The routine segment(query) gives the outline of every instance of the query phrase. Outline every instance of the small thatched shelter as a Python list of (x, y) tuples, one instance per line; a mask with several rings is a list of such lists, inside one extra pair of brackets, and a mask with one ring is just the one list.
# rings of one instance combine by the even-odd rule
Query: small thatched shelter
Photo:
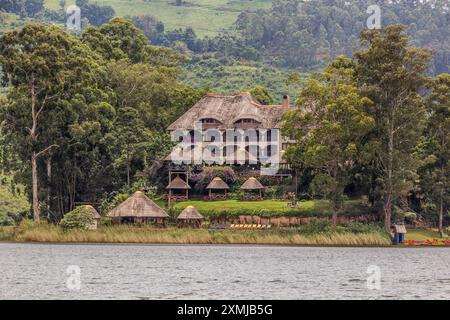
[[(226, 182), (225, 182), (219, 177), (215, 177), (209, 184), (206, 189), (209, 191), (209, 200), (225, 200), (227, 196), (227, 193), (229, 189), (229, 187)], [(213, 191), (221, 191), (217, 193)]]
[[(256, 178), (252, 177), (251, 177), (241, 186), (241, 190), (242, 190), (246, 193), (245, 198), (245, 200), (262, 200), (262, 193), (265, 188)], [(255, 190), (257, 193), (257, 195), (255, 195)]]
[(94, 218), (93, 222), (88, 228), (93, 230), (97, 229), (100, 224), (101, 217), (97, 210), (92, 206), (90, 205), (84, 205), (84, 209), (85, 209), (90, 212), (91, 212)]
[(200, 227), (201, 223), (201, 222), (204, 218), (195, 207), (191, 206), (188, 206), (183, 210), (177, 218), (178, 222), (180, 226), (191, 226)]
[(110, 211), (107, 215), (120, 223), (149, 223), (165, 224), (169, 216), (166, 212), (150, 199), (142, 192), (137, 191), (126, 200)]
[(175, 179), (172, 180), (166, 188), (169, 192), (168, 198), (170, 202), (172, 200), (175, 201), (187, 201), (189, 197), (189, 191), (191, 188), (188, 183), (187, 183), (183, 180), (177, 175)]

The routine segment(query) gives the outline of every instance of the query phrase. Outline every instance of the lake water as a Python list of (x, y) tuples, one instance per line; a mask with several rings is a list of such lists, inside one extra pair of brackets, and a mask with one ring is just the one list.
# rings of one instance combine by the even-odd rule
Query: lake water
[[(0, 299), (226, 299), (446, 299), (450, 299), (450, 248), (325, 248), (250, 246), (164, 246), (142, 245), (61, 245), (0, 243)], [(378, 291), (376, 283), (381, 284)]]

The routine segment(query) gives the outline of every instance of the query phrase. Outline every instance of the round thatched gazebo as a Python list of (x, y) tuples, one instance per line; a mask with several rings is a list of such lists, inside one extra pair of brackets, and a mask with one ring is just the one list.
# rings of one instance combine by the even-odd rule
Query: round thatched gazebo
[(191, 206), (188, 206), (183, 210), (177, 218), (177, 220), (180, 226), (189, 226), (200, 227), (201, 223), (204, 218), (195, 207)]
[(241, 187), (241, 191), (242, 189), (245, 193), (244, 200), (262, 200), (263, 196), (262, 197), (262, 193), (265, 188), (256, 178), (252, 177), (251, 176)]
[(168, 198), (169, 202), (173, 200), (174, 201), (187, 201), (189, 197), (189, 191), (191, 188), (188, 183), (187, 183), (183, 180), (177, 175), (175, 179), (172, 180), (166, 188), (169, 192)]
[(89, 226), (89, 229), (97, 229), (100, 224), (101, 217), (97, 210), (91, 205), (84, 205), (84, 208), (90, 212), (91, 212), (94, 218), (93, 221), (92, 225)]
[[(226, 200), (229, 187), (226, 182), (225, 182), (219, 177), (215, 177), (209, 184), (206, 189), (208, 190), (209, 194), (209, 200)], [(221, 191), (216, 193), (214, 191)]]
[(169, 215), (160, 207), (150, 199), (141, 191), (137, 191), (126, 200), (110, 211), (106, 216), (113, 218), (113, 221), (121, 223), (153, 223), (165, 225), (169, 217)]

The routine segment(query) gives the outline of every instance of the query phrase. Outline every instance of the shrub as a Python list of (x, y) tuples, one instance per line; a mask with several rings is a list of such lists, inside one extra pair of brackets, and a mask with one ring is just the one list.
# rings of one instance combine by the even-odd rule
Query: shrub
[(90, 225), (92, 225), (94, 218), (91, 211), (82, 206), (77, 208), (70, 212), (66, 214), (60, 223), (60, 227), (65, 231), (72, 229), (88, 229)]
[(414, 212), (407, 212), (404, 214), (405, 220), (406, 222), (411, 223), (415, 223), (417, 219), (417, 214)]
[(102, 217), (100, 221), (100, 224), (103, 226), (112, 226), (112, 218), (108, 217)]
[(9, 216), (4, 214), (0, 214), (0, 226), (14, 226), (15, 224), (15, 223), (14, 219)]
[(367, 224), (355, 222), (351, 222), (344, 226), (345, 229), (344, 232), (352, 233), (356, 234), (367, 233), (380, 232), (384, 232), (384, 228), (382, 226), (371, 224)]
[(310, 223), (306, 225), (300, 227), (299, 230), (300, 233), (309, 234), (316, 234), (327, 233), (331, 231), (334, 227), (330, 221), (329, 220), (321, 219), (311, 219)]

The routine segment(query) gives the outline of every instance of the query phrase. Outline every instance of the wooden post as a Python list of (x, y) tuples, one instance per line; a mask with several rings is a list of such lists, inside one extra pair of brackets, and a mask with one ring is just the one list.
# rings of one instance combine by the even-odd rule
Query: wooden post
[(170, 210), (171, 205), (171, 201), (172, 191), (173, 190), (169, 189), (168, 203), (168, 207)]

